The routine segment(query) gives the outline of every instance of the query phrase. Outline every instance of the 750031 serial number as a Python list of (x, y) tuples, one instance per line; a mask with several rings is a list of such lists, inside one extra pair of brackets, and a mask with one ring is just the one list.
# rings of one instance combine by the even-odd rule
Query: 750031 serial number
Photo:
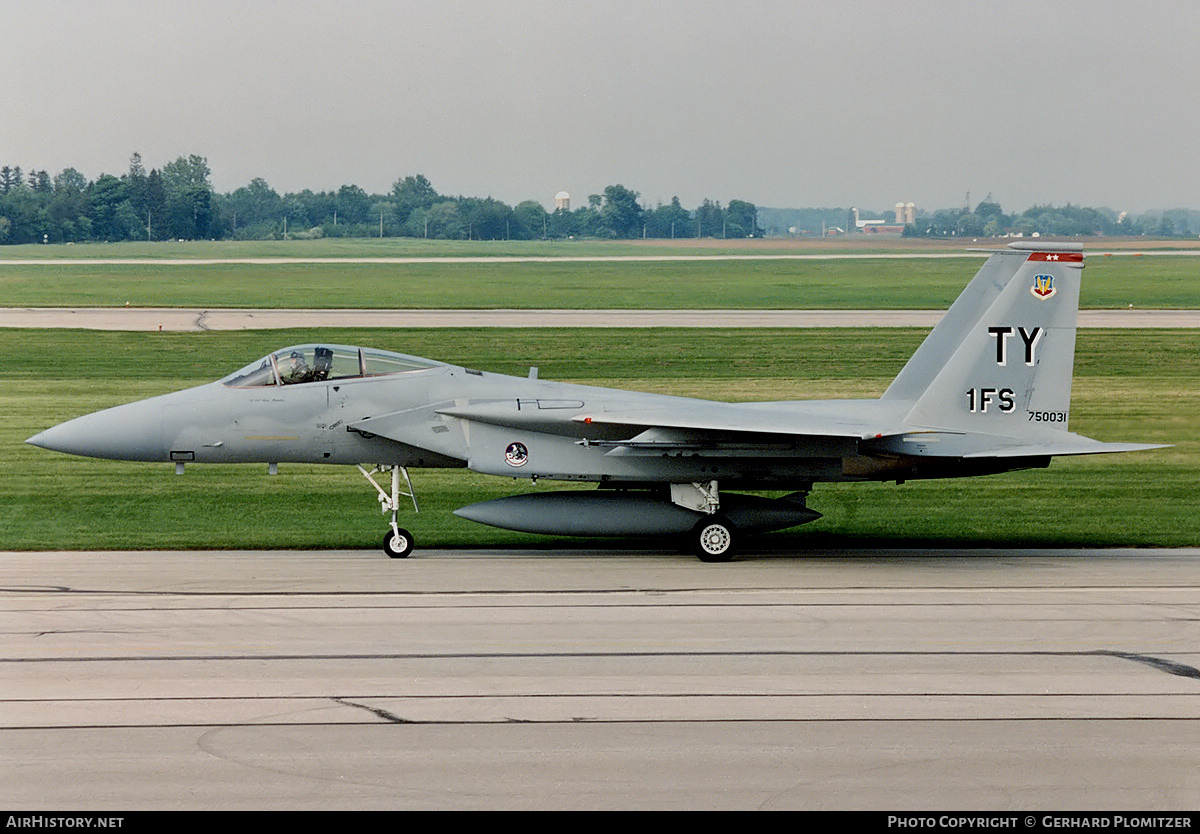
[(1068, 420), (1068, 412), (1028, 411), (1028, 422), (1066, 423)]

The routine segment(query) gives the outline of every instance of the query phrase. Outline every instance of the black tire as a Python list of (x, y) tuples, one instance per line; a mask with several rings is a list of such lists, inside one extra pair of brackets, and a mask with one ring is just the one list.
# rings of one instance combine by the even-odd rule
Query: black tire
[(415, 542), (410, 532), (402, 528), (397, 528), (396, 534), (389, 530), (383, 540), (383, 550), (391, 558), (405, 558), (412, 552)]
[(735, 529), (723, 516), (715, 515), (700, 520), (693, 528), (691, 535), (693, 551), (702, 562), (727, 562), (732, 559), (735, 551), (736, 535)]

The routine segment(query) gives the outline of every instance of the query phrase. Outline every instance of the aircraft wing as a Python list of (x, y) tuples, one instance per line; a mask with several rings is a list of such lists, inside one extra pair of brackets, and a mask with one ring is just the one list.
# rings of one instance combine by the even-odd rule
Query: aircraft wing
[(583, 445), (609, 448), (616, 455), (672, 450), (704, 450), (734, 453), (842, 445), (879, 434), (879, 429), (871, 421), (832, 409), (819, 413), (705, 401), (674, 401), (668, 406), (634, 406), (584, 411), (582, 401), (513, 399), (460, 405), (444, 402), (359, 420), (348, 426), (353, 431), (383, 437), (453, 457), (464, 457), (464, 434), (449, 417), (465, 422), (567, 437)]
[(865, 439), (903, 430), (898, 410), (880, 406), (877, 400), (851, 401), (810, 401), (786, 404), (772, 403), (732, 403), (664, 397), (662, 403), (616, 403), (596, 408), (586, 408), (583, 402), (520, 400), (494, 401), (436, 408), (438, 414), (478, 423), (581, 437), (597, 434), (611, 440), (618, 435), (631, 438), (645, 431), (678, 432), (715, 438), (745, 438), (751, 436), (773, 435), (790, 438), (832, 438)]
[(676, 408), (625, 409), (614, 411), (603, 411), (577, 415), (571, 418), (574, 422), (586, 425), (649, 429), (661, 429), (734, 435), (775, 435), (811, 437), (830, 437), (864, 439), (880, 433), (878, 426), (869, 420), (857, 419), (852, 414), (806, 414), (795, 411), (770, 411), (732, 404), (714, 403), (705, 406), (704, 410), (686, 411)]
[(465, 458), (463, 433), (445, 418), (570, 438), (580, 445), (604, 449), (609, 456), (639, 456), (675, 451), (694, 451), (719, 455), (762, 454), (767, 456), (805, 454), (837, 456), (856, 453), (968, 459), (1039, 457), (1112, 453), (1162, 448), (1155, 444), (1105, 443), (1062, 430), (1023, 438), (904, 425), (902, 411), (879, 401), (810, 401), (798, 403), (729, 403), (669, 397), (667, 403), (620, 403), (589, 410), (579, 400), (494, 400), (461, 405), (444, 402), (363, 420), (351, 425), (352, 430), (376, 434), (452, 457)]
[(608, 457), (634, 457), (684, 451), (717, 456), (743, 455), (839, 457), (856, 452), (858, 442), (899, 425), (886, 407), (881, 410), (876, 401), (864, 401), (861, 408), (833, 401), (784, 404), (772, 403), (729, 403), (681, 398), (663, 398), (658, 402), (616, 402), (589, 409), (580, 401), (495, 401), (439, 408), (438, 414), (480, 424), (571, 437), (577, 445), (602, 449)]

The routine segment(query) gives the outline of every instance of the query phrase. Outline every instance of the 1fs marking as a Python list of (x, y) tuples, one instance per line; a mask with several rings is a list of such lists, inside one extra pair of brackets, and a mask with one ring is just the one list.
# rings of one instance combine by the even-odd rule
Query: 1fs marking
[[(1019, 336), (1025, 365), (1031, 367), (1037, 365), (1037, 348), (1045, 332), (1040, 326), (1031, 328), (1006, 326), (992, 326), (987, 328), (988, 336), (995, 340), (995, 363), (1001, 367), (1007, 367), (1009, 360), (1009, 341), (1015, 336)], [(968, 389), (968, 404), (970, 413), (988, 413), (993, 407), (1006, 415), (1015, 411), (1015, 392), (1010, 388), (995, 388), (982, 387)]]
[(973, 388), (968, 391), (969, 407), (970, 413), (987, 413), (992, 405), (996, 406), (1001, 413), (1010, 413), (1015, 410), (1014, 391), (1009, 388), (996, 389), (992, 388)]

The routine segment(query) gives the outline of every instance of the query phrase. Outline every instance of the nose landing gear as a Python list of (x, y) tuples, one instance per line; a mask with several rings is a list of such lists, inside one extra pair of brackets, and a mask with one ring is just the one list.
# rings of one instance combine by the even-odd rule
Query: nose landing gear
[(386, 533), (383, 542), (384, 552), (391, 558), (405, 558), (413, 551), (414, 541), (411, 534), (406, 529), (393, 526), (393, 530)]
[[(357, 468), (375, 488), (377, 492), (382, 511), (385, 515), (390, 513), (390, 528), (383, 540), (383, 550), (391, 558), (406, 558), (413, 550), (415, 541), (411, 533), (397, 525), (397, 514), (399, 506), (399, 497), (403, 495), (412, 499), (414, 512), (420, 512), (406, 467), (394, 465), (389, 466), (379, 465), (369, 472), (360, 464)], [(384, 490), (372, 475), (390, 471), (391, 479), (391, 488), (390, 493)], [(402, 473), (408, 490), (401, 493), (399, 486), (399, 478)]]

